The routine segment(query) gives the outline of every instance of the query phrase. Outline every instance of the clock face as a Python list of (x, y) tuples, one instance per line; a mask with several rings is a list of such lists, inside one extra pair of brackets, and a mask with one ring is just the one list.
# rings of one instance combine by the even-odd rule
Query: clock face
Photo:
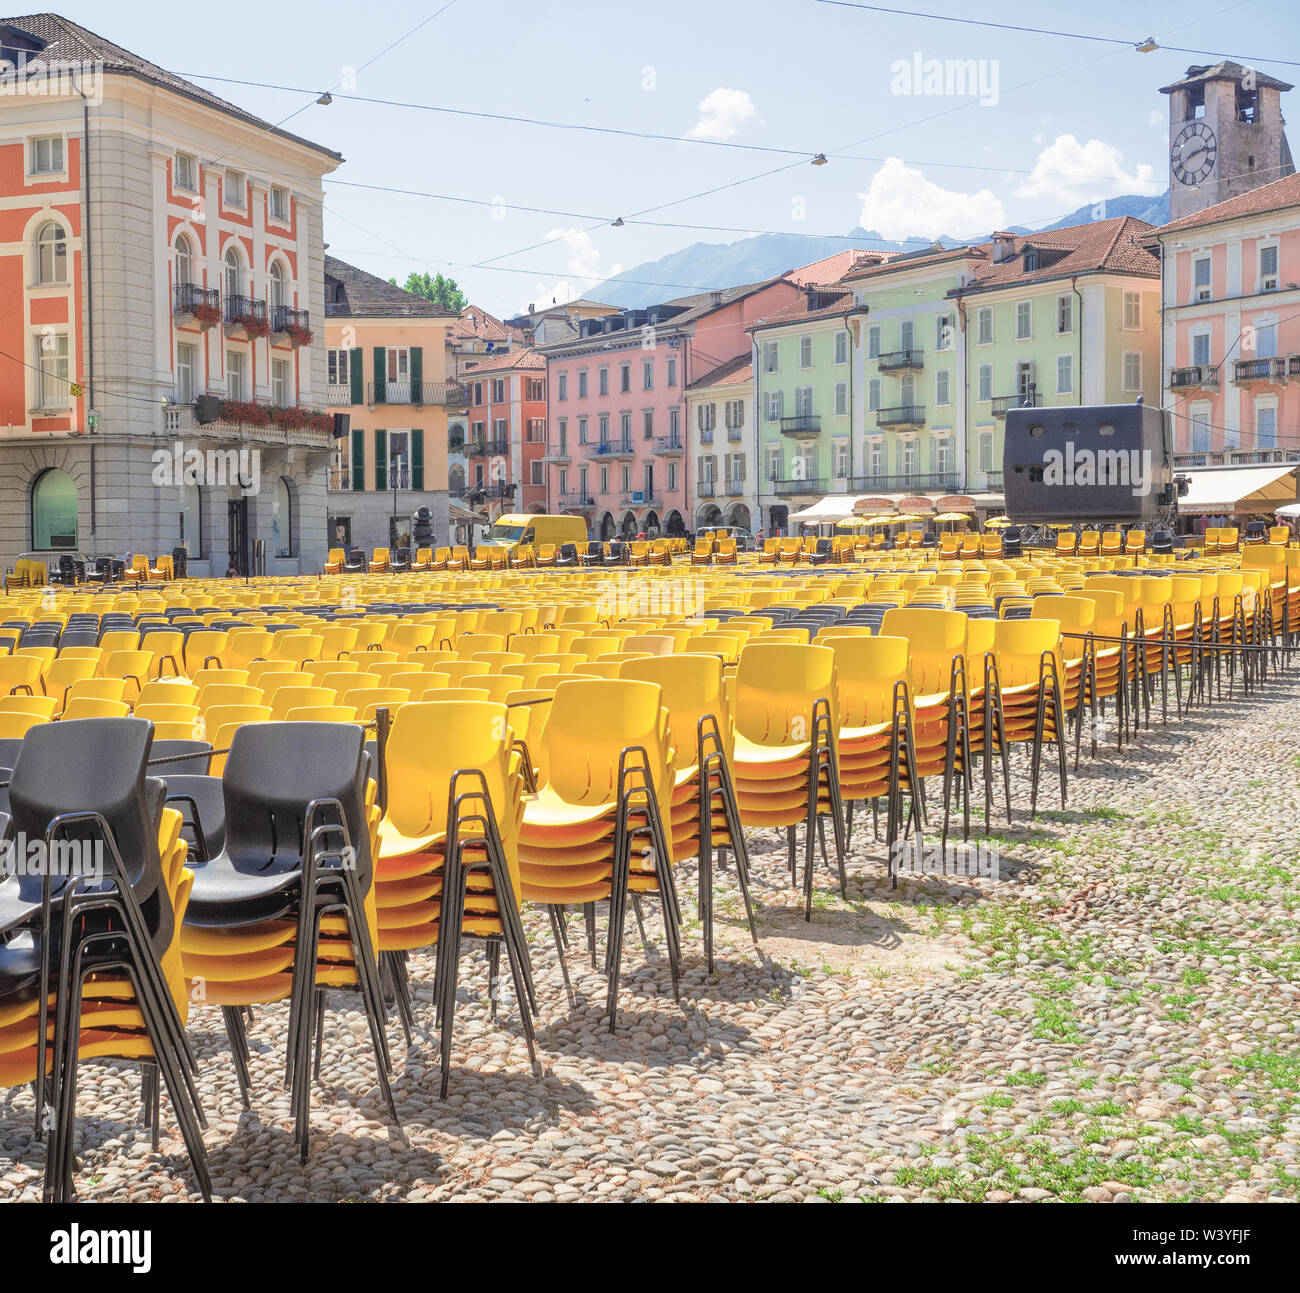
[(1183, 185), (1195, 185), (1201, 183), (1213, 172), (1217, 155), (1217, 140), (1213, 130), (1203, 122), (1193, 122), (1185, 126), (1177, 135), (1172, 145), (1170, 159), (1173, 176)]

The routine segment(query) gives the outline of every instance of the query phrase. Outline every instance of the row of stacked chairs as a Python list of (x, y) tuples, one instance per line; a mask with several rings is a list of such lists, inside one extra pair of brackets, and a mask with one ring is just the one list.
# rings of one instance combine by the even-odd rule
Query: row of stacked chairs
[[(1300, 552), (1265, 546), (1213, 564), (1090, 569), (1076, 559), (791, 572), (717, 568), (645, 572), (646, 611), (616, 578), (584, 569), (365, 580), (362, 606), (353, 580), (179, 581), (158, 592), (60, 593), (10, 600), (15, 640), (0, 647), (0, 723), (9, 827), (22, 839), (97, 838), (111, 861), (105, 878), (14, 876), (0, 884), (0, 908), (13, 952), (0, 958), (0, 1071), (8, 1085), (38, 1084), (38, 1110), (56, 1109), (45, 1155), (48, 1197), (71, 1198), (77, 1065), (111, 1055), (144, 1064), (146, 1122), (158, 1133), (160, 1088), (167, 1088), (202, 1191), (208, 1192), (198, 1068), (184, 1029), (196, 1005), (220, 1007), (243, 1101), (251, 1104), (246, 1011), (290, 1001), (285, 1069), (299, 1153), (308, 1154), (312, 1073), (321, 1065), (320, 1025), (332, 991), (357, 992), (370, 1030), (380, 1094), (395, 1122), (387, 1004), (412, 1039), (411, 958), (432, 947), (442, 1092), (448, 1090), (459, 962), (465, 941), (486, 943), (493, 990), (503, 947), (530, 1057), (539, 1002), (521, 913), (526, 904), (543, 908), (569, 985), (569, 909), (582, 908), (594, 959), (597, 904), (606, 905), (606, 1013), (615, 1028), (627, 910), (653, 898), (661, 913), (671, 990), (678, 993), (685, 943), (674, 867), (697, 856), (704, 960), (713, 968), (713, 873), (725, 854), (735, 869), (754, 936), (746, 830), (785, 829), (790, 874), (811, 920), (818, 845), (830, 831), (834, 881), (844, 894), (854, 806), (868, 806), (889, 873), (899, 845), (938, 825), (946, 844), (954, 812), (968, 835), (980, 781), (986, 832), (998, 801), (1011, 817), (1010, 754), (1029, 750), (1031, 815), (1050, 754), (1064, 804), (1071, 730), (1077, 768), (1085, 724), (1112, 705), (1120, 743), (1152, 717), (1254, 688), (1286, 660), (1300, 613)], [(23, 644), (38, 628), (56, 641)]]

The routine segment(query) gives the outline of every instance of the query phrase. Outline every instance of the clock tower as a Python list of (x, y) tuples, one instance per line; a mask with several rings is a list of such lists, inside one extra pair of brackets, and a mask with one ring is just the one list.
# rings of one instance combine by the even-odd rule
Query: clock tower
[(1190, 66), (1184, 78), (1160, 90), (1170, 98), (1170, 221), (1191, 214), (1289, 175), (1295, 170), (1285, 133), (1279, 97), (1293, 86), (1256, 70), (1227, 60), (1211, 65)]

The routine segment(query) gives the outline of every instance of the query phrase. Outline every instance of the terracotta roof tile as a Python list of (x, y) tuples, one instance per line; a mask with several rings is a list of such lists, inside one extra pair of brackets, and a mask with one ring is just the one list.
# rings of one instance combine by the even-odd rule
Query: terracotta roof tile
[(327, 318), (352, 317), (399, 317), (455, 319), (455, 313), (336, 258), (325, 255), (325, 314)]
[(686, 390), (696, 390), (726, 385), (739, 384), (753, 379), (752, 356), (747, 352), (720, 365), (687, 386)]
[(47, 13), (0, 19), (0, 26), (12, 26), (35, 37), (50, 47), (50, 60), (102, 62), (105, 73), (134, 76), (184, 96), (251, 125), (313, 150), (337, 162), (343, 160), (339, 153), (277, 127), (171, 72), (166, 70), (57, 14)]
[(498, 356), (486, 356), (480, 361), (465, 366), (464, 373), (478, 375), (499, 371), (516, 370), (544, 370), (546, 366), (545, 358), (535, 349), (530, 348), (512, 352)]
[(1248, 192), (1173, 221), (1151, 231), (1153, 236), (1227, 221), (1247, 216), (1262, 214), (1291, 207), (1300, 207), (1300, 173), (1294, 173)]

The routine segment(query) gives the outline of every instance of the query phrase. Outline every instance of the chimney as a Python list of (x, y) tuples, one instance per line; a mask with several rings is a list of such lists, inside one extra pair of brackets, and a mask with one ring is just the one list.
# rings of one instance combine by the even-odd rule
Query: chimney
[(715, 308), (721, 306), (723, 299), (723, 292), (720, 290), (714, 290), (710, 292), (710, 307)]
[(993, 258), (995, 263), (1001, 263), (1009, 259), (1014, 255), (1015, 234), (1004, 231), (998, 231), (991, 235), (994, 248), (994, 254)]

